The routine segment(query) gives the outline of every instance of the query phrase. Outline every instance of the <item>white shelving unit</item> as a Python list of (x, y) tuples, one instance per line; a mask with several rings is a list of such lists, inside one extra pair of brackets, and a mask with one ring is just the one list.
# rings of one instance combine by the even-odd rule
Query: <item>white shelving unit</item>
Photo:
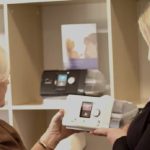
[(57, 96), (56, 99), (47, 99), (46, 101), (46, 98), (42, 104), (35, 104), (21, 105), (22, 106), (18, 105), (14, 105), (13, 108), (13, 110), (52, 110), (56, 109), (54, 110), (64, 109), (66, 101), (64, 100), (66, 99), (60, 99), (59, 96), (57, 100)]
[[(51, 118), (56, 111), (55, 110), (62, 108), (65, 103), (65, 99), (53, 98), (44, 103), (40, 95), (40, 82), (42, 71), (45, 69), (62, 69), (61, 44), (61, 33), (60, 28), (62, 24), (97, 23), (98, 45), (99, 69), (102, 71), (110, 85), (110, 89), (109, 94), (117, 99), (126, 99), (134, 102), (138, 104), (146, 101), (149, 91), (150, 80), (148, 80), (150, 75), (149, 69), (150, 65), (145, 61), (147, 57), (146, 53), (147, 48), (138, 30), (137, 19), (141, 10), (142, 11), (145, 0), (136, 1), (136, 0), (91, 0), (0, 0), (0, 44), (8, 51), (10, 56), (11, 78), (6, 97), (7, 101), (6, 106), (0, 108), (0, 117), (8, 122), (16, 128), (20, 134), (24, 142), (29, 150), (45, 130)], [(105, 150), (111, 149), (111, 147), (104, 138), (96, 137), (87, 135), (87, 141), (88, 145), (86, 150), (90, 150), (94, 148), (97, 150), (101, 147)]]

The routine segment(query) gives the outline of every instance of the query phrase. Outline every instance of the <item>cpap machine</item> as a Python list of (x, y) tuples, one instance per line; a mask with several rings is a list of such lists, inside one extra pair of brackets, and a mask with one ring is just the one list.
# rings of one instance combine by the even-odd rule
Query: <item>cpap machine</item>
[(77, 95), (81, 95), (98, 96), (103, 95), (105, 92), (109, 91), (109, 85), (107, 84), (103, 74), (98, 70), (90, 70), (83, 69), (79, 70), (45, 70), (42, 75), (41, 86), (41, 96), (62, 96), (72, 94)]
[[(110, 96), (104, 94), (109, 93), (109, 86), (106, 81), (102, 73), (98, 70), (89, 70), (83, 69), (79, 70), (45, 70), (42, 75), (41, 86), (41, 96), (45, 97), (58, 96), (66, 96), (65, 101), (64, 109), (65, 113), (62, 124), (68, 128), (83, 130), (90, 130), (96, 128), (107, 128), (111, 127), (116, 128), (120, 127), (134, 118), (138, 111), (138, 109), (135, 105), (131, 103), (126, 101), (121, 101), (115, 100)], [(50, 101), (51, 98), (47, 100)]]
[(79, 130), (84, 130), (88, 131), (95, 128), (118, 128), (131, 121), (135, 117), (138, 112), (138, 108), (136, 106), (129, 102), (125, 101), (120, 101), (114, 100), (111, 96), (105, 95), (101, 97), (80, 96), (79, 96), (80, 95), (69, 95), (67, 98), (65, 108), (65, 113), (62, 124), (68, 128)]

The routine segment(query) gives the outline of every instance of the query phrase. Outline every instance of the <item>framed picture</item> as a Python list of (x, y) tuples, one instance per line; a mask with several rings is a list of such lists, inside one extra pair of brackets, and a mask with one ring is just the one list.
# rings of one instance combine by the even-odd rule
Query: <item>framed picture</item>
[(93, 24), (71, 24), (63, 25), (61, 26), (62, 42), (62, 46), (63, 64), (65, 69), (97, 69), (98, 67), (97, 41), (96, 24), (92, 23)]

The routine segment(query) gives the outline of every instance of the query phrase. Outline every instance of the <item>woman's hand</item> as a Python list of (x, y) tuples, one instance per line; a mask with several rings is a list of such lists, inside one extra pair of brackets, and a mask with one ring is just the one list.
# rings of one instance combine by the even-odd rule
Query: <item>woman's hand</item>
[(96, 129), (92, 131), (89, 132), (92, 134), (102, 136), (106, 136), (109, 142), (113, 145), (115, 141), (119, 138), (123, 136), (126, 136), (127, 134), (128, 129), (129, 125), (126, 125), (122, 128), (102, 128)]
[(54, 149), (59, 142), (61, 140), (69, 136), (74, 133), (75, 133), (75, 130), (66, 129), (63, 125), (62, 127), (62, 119), (64, 115), (64, 112), (65, 111), (61, 110), (60, 111), (56, 113), (54, 117), (53, 117), (49, 126), (45, 133), (44, 133), (40, 139), (40, 142), (44, 143), (47, 146), (52, 149)]

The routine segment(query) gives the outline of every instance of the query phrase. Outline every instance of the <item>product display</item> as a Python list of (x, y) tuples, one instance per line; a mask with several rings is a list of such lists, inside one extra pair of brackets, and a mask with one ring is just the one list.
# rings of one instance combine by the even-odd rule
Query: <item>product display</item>
[[(114, 99), (111, 97), (107, 95), (100, 97), (83, 96), (75, 95), (69, 95), (67, 98), (66, 102), (65, 111), (65, 115), (63, 119), (63, 125), (66, 126), (68, 127), (66, 128), (71, 128), (79, 130), (88, 130), (86, 131), (96, 128), (109, 128), (110, 120), (114, 102)], [(74, 107), (69, 107), (72, 106)]]
[(104, 94), (104, 92), (105, 92), (109, 90), (109, 86), (108, 86), (106, 81), (102, 73), (98, 70), (90, 70), (82, 69), (80, 70), (48, 70), (43, 72), (41, 83), (41, 95), (44, 96), (59, 96), (71, 94), (83, 95), (96, 96), (100, 96)]
[[(63, 119), (63, 125), (67, 127), (68, 128), (80, 130), (84, 130), (88, 131), (95, 128), (118, 128), (130, 122), (131, 122), (138, 112), (138, 110), (137, 106), (130, 102), (126, 101), (124, 101), (114, 100), (111, 96), (105, 95), (101, 97), (80, 96), (78, 96), (80, 95), (69, 95), (67, 98), (65, 108), (65, 115)], [(69, 107), (72, 106), (74, 107)]]

